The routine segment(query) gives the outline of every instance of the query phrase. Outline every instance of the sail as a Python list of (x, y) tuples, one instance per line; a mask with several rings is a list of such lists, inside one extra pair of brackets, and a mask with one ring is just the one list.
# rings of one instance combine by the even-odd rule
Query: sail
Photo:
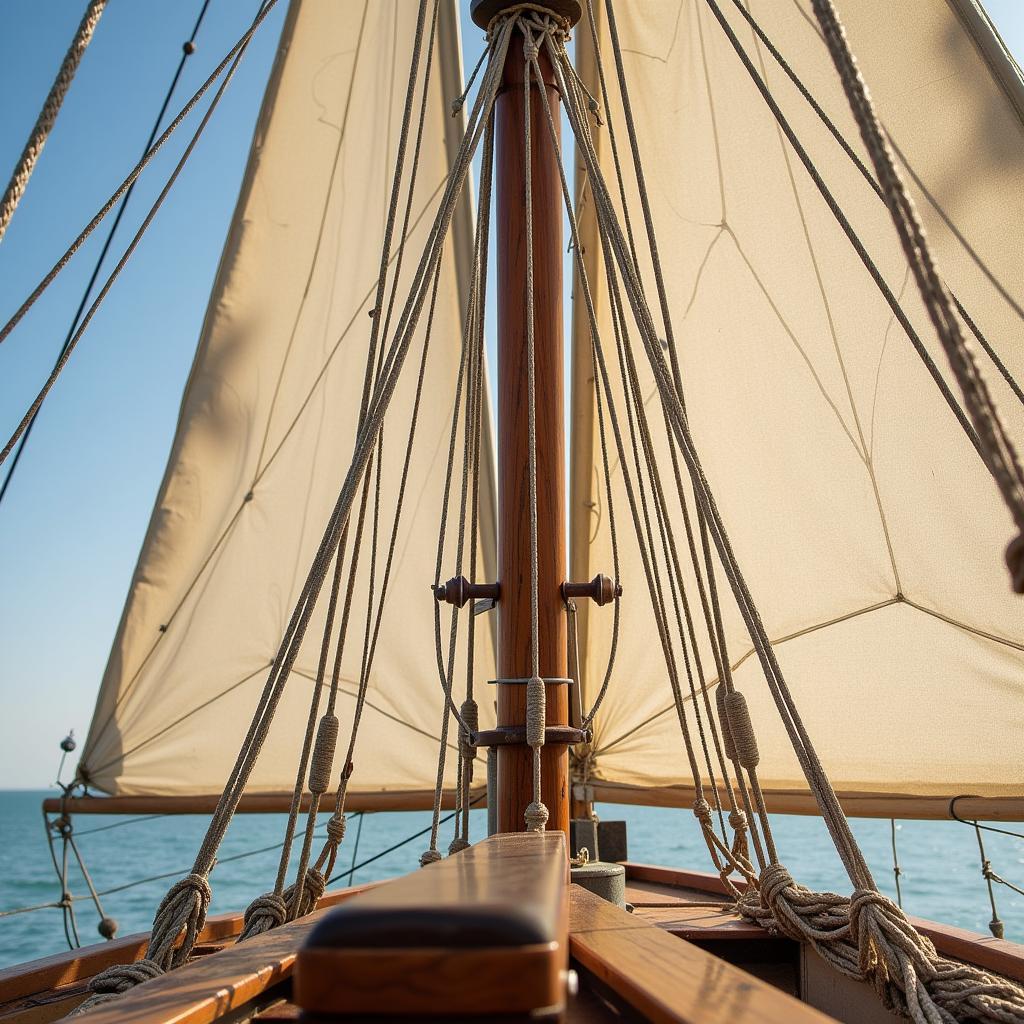
[[(234, 760), (352, 457), (375, 290), (416, 24), (405, 0), (292, 0), (255, 134), (252, 150), (184, 397), (173, 447), (100, 691), (79, 774), (91, 787), (115, 795), (219, 794)], [(469, 195), (462, 200), (441, 267), (437, 306), (393, 571), (354, 762), (350, 793), (433, 793), (443, 699), (433, 652), (433, 576), (446, 458), (471, 267), (472, 225)], [(423, 248), (463, 128), (449, 107), (462, 88), (456, 3), (442, 0), (402, 282), (406, 288)], [(259, 793), (290, 792), (316, 674), (327, 594), (323, 594), (248, 790)], [(400, 482), (423, 337), (422, 324), (385, 423), (380, 493), (377, 594)], [(369, 544), (365, 541), (337, 704), (342, 730), (334, 779), (344, 757), (363, 647)], [(495, 573), (492, 441), (488, 432), (483, 447), (480, 560), (488, 579)], [(493, 676), (494, 644), (489, 622), (477, 632), (477, 679)], [(482, 699), (482, 727), (494, 718)], [(455, 779), (454, 749), (445, 779)]]
[[(614, 4), (691, 427), (740, 564), (823, 765), (841, 796), (868, 795), (877, 813), (897, 813), (962, 794), (1019, 798), (1024, 729), (1024, 624), (1002, 560), (1013, 529), (996, 487), (909, 339), (748, 75), (707, 0)], [(1024, 381), (1023, 325), (1024, 131), (1021, 77), (975, 0), (915, 0), (898, 4), (836, 0), (839, 13), (926, 227), (944, 278), (1013, 378)], [(692, 788), (617, 458), (612, 451), (611, 474), (625, 585), (615, 680), (597, 718), (587, 777), (599, 798), (685, 804)], [(955, 395), (959, 394), (919, 299), (886, 208), (731, 0), (717, 0), (722, 13)], [(612, 570), (607, 506), (595, 417), (589, 335), (577, 287), (573, 414), (577, 441), (572, 477), (571, 524), (574, 579)], [(746, 8), (860, 158), (870, 166), (808, 0), (743, 0)], [(729, 657), (759, 733), (761, 778), (776, 808), (807, 808), (806, 785), (735, 607), (724, 599)], [(626, 163), (626, 200), (637, 233), (644, 235), (604, 3), (595, 3), (613, 122)], [(581, 632), (584, 702), (593, 702), (603, 677), (610, 643), (610, 609), (589, 608)], [(608, 300), (586, 181), (577, 184), (584, 245), (605, 344), (617, 376)], [(978, 345), (984, 373), (1017, 446), (1024, 442), (1022, 401)], [(665, 428), (646, 356), (638, 349), (641, 385), (666, 483), (672, 489)], [(599, 95), (593, 40), (586, 21), (576, 31), (580, 69), (591, 90)], [(597, 145), (614, 192), (615, 174), (608, 129), (597, 128)], [(657, 293), (647, 248), (640, 246), (645, 288), (657, 319)], [(707, 643), (700, 650), (709, 688), (718, 683)], [(685, 536), (677, 505), (674, 529), (687, 565)], [(691, 570), (688, 597), (701, 618)]]

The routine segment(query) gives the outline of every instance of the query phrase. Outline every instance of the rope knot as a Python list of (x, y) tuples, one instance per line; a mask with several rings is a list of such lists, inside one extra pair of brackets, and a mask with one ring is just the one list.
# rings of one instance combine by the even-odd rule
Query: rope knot
[(328, 821), (326, 827), (328, 839), (334, 846), (340, 846), (345, 836), (347, 827), (347, 819), (343, 812), (341, 815), (334, 814)]
[(742, 810), (738, 809), (733, 809), (728, 816), (729, 825), (737, 832), (746, 831), (748, 824), (746, 813)]
[(702, 827), (710, 827), (712, 819), (712, 808), (708, 801), (702, 798), (700, 798), (694, 801), (693, 808), (693, 813)]
[(451, 102), (450, 107), (451, 116), (456, 118), (462, 110), (464, 105), (464, 97), (460, 96)]
[(311, 867), (306, 870), (301, 885), (298, 880), (286, 889), (283, 894), (284, 899), (288, 912), (289, 919), (295, 919), (309, 913), (315, 909), (326, 888), (326, 881), (321, 873), (315, 867)]
[(144, 958), (130, 964), (120, 964), (111, 966), (97, 974), (89, 981), (88, 988), (92, 995), (75, 1010), (72, 1015), (78, 1015), (96, 1006), (110, 1001), (122, 994), (129, 991), (137, 985), (160, 976), (165, 973), (159, 964), (150, 959)]
[(287, 917), (287, 907), (282, 896), (274, 892), (267, 892), (253, 900), (244, 912), (243, 921), (243, 927), (238, 940), (240, 942), (253, 936), (265, 933), (284, 923)]
[(442, 859), (442, 854), (437, 850), (433, 848), (424, 851), (422, 855), (421, 853), (420, 862), (421, 867), (425, 867)]
[(857, 888), (851, 895), (849, 906), (849, 911), (851, 938), (855, 941), (865, 932), (863, 917), (867, 916), (879, 916), (883, 919), (896, 920), (903, 917), (902, 913), (891, 900), (876, 890), (868, 888)]
[(457, 836), (451, 841), (448, 852), (450, 856), (469, 848), (470, 844), (468, 840)]
[(531, 64), (539, 58), (539, 48), (535, 40), (531, 37), (527, 36), (524, 40), (523, 49), (524, 57), (527, 62)]
[(786, 891), (794, 889), (796, 884), (792, 876), (784, 866), (778, 863), (771, 863), (764, 868), (760, 877), (760, 892), (762, 904), (775, 913), (775, 906)]
[[(205, 875), (192, 872), (171, 887), (157, 909), (151, 933), (148, 956), (165, 970), (178, 966), (187, 960), (198, 935), (204, 925), (212, 894), (208, 879)], [(180, 945), (177, 940), (183, 934)]]
[(539, 801), (534, 801), (529, 804), (524, 814), (524, 819), (527, 826), (527, 830), (533, 832), (539, 832), (544, 831), (547, 822), (549, 818), (549, 812), (545, 805)]

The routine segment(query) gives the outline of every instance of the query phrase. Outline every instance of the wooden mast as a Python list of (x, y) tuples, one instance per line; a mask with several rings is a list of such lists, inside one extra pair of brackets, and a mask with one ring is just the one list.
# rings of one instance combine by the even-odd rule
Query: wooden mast
[[(540, 676), (560, 680), (567, 675), (566, 618), (560, 587), (566, 577), (565, 462), (563, 367), (562, 199), (557, 159), (540, 94), (533, 85), (529, 112), (525, 109), (523, 39), (517, 31), (510, 45), (496, 110), (496, 176), (498, 353), (498, 566), (501, 595), (498, 605), (498, 679), (524, 680), (531, 676), (530, 535), (526, 298), (525, 165), (525, 116), (531, 117), (537, 466)], [(532, 799), (532, 750), (522, 744), (497, 748), (497, 824), (500, 832), (523, 831), (525, 810)], [(542, 798), (549, 812), (548, 830), (569, 831), (568, 745), (548, 742), (542, 750)], [(526, 726), (526, 685), (498, 682), (496, 695), (498, 728)], [(547, 686), (547, 726), (569, 725), (568, 686), (555, 683)], [(515, 5), (507, 0), (477, 0), (471, 11), (475, 22), (484, 26), (499, 12)], [(540, 66), (557, 125), (559, 98), (548, 57), (541, 47)], [(565, 15), (564, 4), (551, 4)]]

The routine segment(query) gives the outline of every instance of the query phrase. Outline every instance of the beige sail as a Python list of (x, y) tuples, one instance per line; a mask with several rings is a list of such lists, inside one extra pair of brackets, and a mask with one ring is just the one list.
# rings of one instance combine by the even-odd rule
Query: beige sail
[[(881, 814), (963, 794), (1020, 798), (1024, 734), (1024, 631), (1021, 600), (1011, 594), (1002, 556), (1013, 527), (991, 479), (881, 295), (765, 105), (705, 0), (614, 3), (693, 431), (734, 548), (812, 738), (838, 792)], [(1024, 138), (1021, 78), (973, 0), (915, 0), (898, 4), (836, 0), (862, 71), (909, 180), (946, 280), (1015, 378), (1024, 381), (1021, 341), (1024, 264), (1018, 229), (1024, 218)], [(623, 617), (615, 679), (597, 720), (589, 777), (601, 798), (683, 803), (693, 795), (617, 460), (612, 456), (612, 487), (622, 549)], [(956, 394), (884, 206), (737, 11), (732, 0), (717, 3)], [(587, 325), (577, 304), (573, 418), (572, 545), (574, 578), (611, 571), (607, 497), (601, 475)], [(862, 159), (868, 161), (807, 0), (749, 0), (748, 9)], [(779, 808), (806, 809), (804, 781), (735, 608), (726, 598), (726, 632), (737, 684), (747, 696), (760, 737), (761, 776)], [(582, 638), (585, 701), (595, 699), (607, 658), (611, 616), (608, 609), (588, 609)], [(577, 182), (585, 246), (608, 352), (614, 348), (587, 184)], [(987, 356), (978, 355), (1014, 438), (1024, 442), (1024, 409)], [(663, 472), (670, 466), (656, 391), (642, 350), (637, 349), (643, 389)], [(629, 152), (603, 4), (596, 4), (620, 147)], [(581, 72), (597, 91), (592, 36), (584, 24), (576, 31)], [(615, 181), (607, 128), (597, 134), (608, 180)], [(638, 232), (644, 231), (631, 169), (627, 200)], [(658, 307), (649, 258), (642, 258), (648, 297)], [(706, 642), (701, 651), (710, 686), (718, 682)], [(674, 525), (688, 562), (679, 516)]]
[[(218, 794), (230, 770), (352, 455), (370, 322), (416, 21), (405, 0), (295, 0), (291, 5), (184, 400), (169, 462), (99, 695), (80, 770), (91, 787), (116, 795)], [(442, 715), (442, 696), (435, 663), (431, 584), (473, 240), (469, 196), (464, 197), (443, 262), (435, 323), (391, 584), (355, 758), (351, 792), (433, 792)], [(461, 89), (461, 57), (455, 0), (442, 0), (404, 280), (408, 284), (425, 241), (462, 130), (448, 108)], [(290, 791), (316, 673), (326, 598), (324, 593), (249, 789), (261, 793)], [(398, 492), (423, 337), (421, 325), (385, 424), (377, 589)], [(366, 600), (366, 542), (341, 680), (339, 766), (344, 754), (359, 671)], [(489, 434), (484, 446), (481, 537), (493, 538), (493, 469)], [(478, 680), (493, 676), (493, 636), (488, 625), (478, 631)], [(494, 573), (493, 540), (479, 542), (484, 573)], [(491, 721), (490, 702), (481, 699), (483, 725)], [(447, 781), (455, 780), (455, 754), (450, 751)]]

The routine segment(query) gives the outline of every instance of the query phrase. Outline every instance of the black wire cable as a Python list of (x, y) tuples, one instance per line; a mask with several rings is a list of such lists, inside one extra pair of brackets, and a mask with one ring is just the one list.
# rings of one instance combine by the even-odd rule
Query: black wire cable
[[(349, 869), (340, 872), (327, 881), (328, 885), (339, 880), (344, 876), (351, 875), (374, 862), (431, 832), (433, 827), (432, 823), (425, 828), (362, 862), (353, 866)], [(454, 811), (439, 821), (440, 826), (452, 820), (458, 812)], [(486, 793), (482, 793), (469, 803), (470, 808), (486, 798)]]
[[(138, 182), (137, 178), (126, 191), (120, 202), (94, 267), (57, 358), (57, 364), (66, 351), (79, 325), (132, 194)], [(211, 1), (204, 0), (188, 40), (182, 45), (182, 54), (146, 143), (142, 151), (143, 155), (149, 151), (157, 136), (188, 59), (196, 50), (195, 41)], [(0, 503), (3, 500), (35, 423), (41, 410), (37, 410), (26, 427), (11, 460), (6, 476), (0, 488)]]

